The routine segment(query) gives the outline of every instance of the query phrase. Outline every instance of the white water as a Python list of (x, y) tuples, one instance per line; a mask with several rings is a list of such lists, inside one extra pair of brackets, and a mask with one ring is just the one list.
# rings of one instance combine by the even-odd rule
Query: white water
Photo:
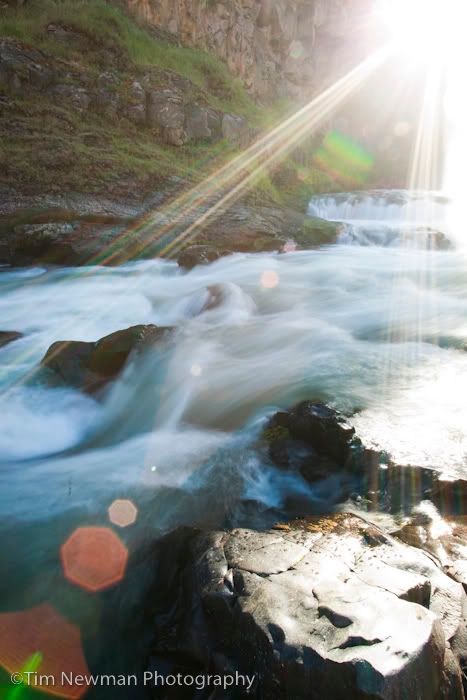
[(441, 192), (411, 192), (404, 190), (376, 190), (367, 192), (357, 192), (350, 194), (339, 194), (314, 197), (310, 202), (309, 215), (344, 222), (340, 241), (347, 244), (413, 247), (423, 249), (437, 248), (436, 234), (440, 234), (446, 248), (453, 237), (450, 215), (451, 209), (449, 199)]
[[(21, 467), (24, 474), (72, 473), (84, 484), (86, 468), (94, 480), (93, 499), (105, 498), (106, 481), (124, 479), (136, 485), (147, 482), (147, 469), (157, 462), (157, 479), (150, 477), (150, 484), (180, 485), (188, 474), (205, 459), (207, 446), (215, 448), (229, 440), (231, 430), (241, 430), (254, 418), (307, 397), (322, 397), (346, 412), (359, 411), (356, 422), (361, 433), (372, 442), (390, 451), (397, 460), (460, 472), (466, 464), (467, 438), (462, 416), (467, 379), (467, 278), (465, 253), (458, 251), (420, 251), (402, 247), (352, 246), (338, 245), (314, 251), (279, 255), (236, 255), (183, 275), (174, 264), (153, 260), (116, 269), (102, 268), (5, 272), (0, 276), (0, 315), (2, 327), (24, 332), (25, 338), (0, 350), (2, 432), (0, 450), (3, 460), (33, 458), (84, 445), (73, 457), (49, 459)], [(101, 404), (73, 390), (44, 388), (30, 376), (50, 344), (59, 339), (92, 340), (136, 322), (178, 326), (171, 350), (129, 367)], [(321, 214), (342, 218), (346, 212), (382, 216), (384, 208), (380, 201), (347, 202), (311, 204)], [(206, 287), (220, 283), (225, 286), (221, 306), (198, 315), (206, 299)], [(192, 466), (170, 453), (177, 440), (178, 434)], [(265, 272), (277, 274), (277, 286), (265, 289), (261, 281)], [(128, 465), (127, 440), (138, 440), (133, 446), (134, 464)], [(74, 492), (77, 500), (91, 497), (84, 486)], [(395, 204), (389, 206), (389, 219), (395, 219)], [(53, 497), (45, 489), (43, 506)]]

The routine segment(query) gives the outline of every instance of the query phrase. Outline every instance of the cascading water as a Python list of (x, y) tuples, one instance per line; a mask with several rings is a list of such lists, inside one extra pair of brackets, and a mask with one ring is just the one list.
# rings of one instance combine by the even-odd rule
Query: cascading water
[(405, 246), (420, 248), (450, 248), (452, 236), (449, 223), (450, 201), (444, 194), (437, 192), (411, 192), (403, 190), (372, 190), (374, 191), (329, 195), (315, 197), (310, 201), (308, 213), (312, 216), (343, 222), (343, 230), (339, 242), (360, 245)]
[[(7, 270), (0, 273), (0, 313), (3, 327), (25, 333), (22, 339), (0, 350), (0, 409), (4, 420), (0, 439), (3, 560), (10, 574), (0, 580), (12, 608), (21, 609), (46, 598), (69, 613), (84, 629), (95, 612), (95, 598), (75, 588), (60, 575), (59, 546), (78, 525), (108, 524), (107, 509), (115, 498), (130, 498), (138, 510), (136, 522), (123, 536), (132, 553), (166, 527), (192, 522), (216, 525), (248, 519), (248, 502), (255, 501), (257, 509), (281, 508), (290, 496), (323, 506), (339, 487), (335, 482), (312, 487), (297, 476), (276, 469), (255, 442), (266, 416), (301, 399), (320, 397), (353, 416), (359, 433), (368, 443), (386, 449), (399, 463), (423, 465), (457, 474), (466, 472), (467, 430), (462, 420), (467, 382), (467, 279), (464, 252), (404, 245), (422, 227), (445, 233), (447, 202), (443, 195), (383, 191), (313, 198), (309, 213), (344, 222), (340, 243), (316, 250), (283, 254), (234, 255), (184, 274), (173, 263), (156, 260), (110, 268)], [(100, 403), (71, 389), (52, 389), (40, 385), (32, 372), (51, 343), (60, 339), (93, 340), (139, 322), (176, 326), (177, 330), (167, 350), (132, 362)], [(207, 288), (216, 285), (217, 305), (207, 304)], [(96, 656), (93, 663), (100, 668), (109, 663)]]

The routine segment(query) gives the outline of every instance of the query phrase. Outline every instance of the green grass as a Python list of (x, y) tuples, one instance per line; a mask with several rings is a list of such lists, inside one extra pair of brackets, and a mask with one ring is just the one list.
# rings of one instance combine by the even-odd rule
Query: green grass
[(104, 48), (125, 58), (129, 63), (141, 68), (152, 66), (173, 71), (190, 80), (208, 94), (212, 107), (240, 114), (255, 122), (260, 120), (260, 111), (251, 97), (247, 94), (241, 81), (232, 77), (226, 65), (215, 57), (199, 49), (178, 46), (156, 38), (118, 7), (103, 0), (29, 0), (23, 7), (0, 11), (0, 35), (18, 39), (48, 51), (63, 58), (86, 60), (87, 55), (91, 62), (94, 56), (57, 40), (46, 31), (50, 23), (67, 25), (96, 43), (96, 50)]
[[(195, 183), (236, 155), (235, 148), (227, 143), (187, 145), (177, 149), (158, 141), (150, 131), (125, 122), (114, 122), (110, 130), (108, 120), (92, 112), (78, 115), (65, 107), (59, 107), (41, 96), (12, 95), (13, 108), (0, 117), (0, 163), (5, 158), (7, 167), (0, 181), (33, 188), (39, 184), (45, 190), (98, 190), (121, 178), (133, 178), (139, 182), (154, 178), (177, 175)], [(158, 39), (118, 7), (103, 0), (29, 0), (23, 7), (0, 10), (0, 35), (18, 39), (82, 67), (91, 74), (100, 70), (99, 59), (103, 49), (114, 53), (117, 69), (125, 79), (144, 69), (171, 70), (188, 79), (198, 87), (205, 100), (215, 108), (245, 116), (252, 125), (268, 130), (295, 111), (296, 107), (290, 100), (280, 99), (266, 108), (258, 106), (246, 92), (241, 81), (232, 77), (223, 61), (201, 50), (180, 46)], [(311, 165), (311, 151), (308, 165), (300, 165), (290, 156), (272, 173), (260, 170), (249, 190), (249, 197), (255, 202), (304, 209), (311, 193), (333, 188), (330, 180)], [(61, 41), (46, 31), (50, 23), (66, 25), (78, 33), (77, 41)]]

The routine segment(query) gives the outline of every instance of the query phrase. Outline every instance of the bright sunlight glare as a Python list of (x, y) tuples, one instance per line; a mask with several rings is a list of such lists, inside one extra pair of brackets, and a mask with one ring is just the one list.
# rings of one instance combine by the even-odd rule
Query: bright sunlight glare
[(464, 41), (465, 22), (467, 18), (467, 0), (410, 0), (379, 0), (377, 10), (397, 43), (415, 58), (423, 60), (448, 60), (452, 51), (456, 51), (456, 45)]

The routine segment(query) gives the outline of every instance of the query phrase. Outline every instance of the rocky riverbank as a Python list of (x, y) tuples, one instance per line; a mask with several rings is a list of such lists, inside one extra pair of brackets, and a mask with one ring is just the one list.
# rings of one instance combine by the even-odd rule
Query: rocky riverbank
[[(10, 192), (3, 201), (3, 214), (0, 218), (0, 262), (10, 265), (51, 264), (75, 265), (92, 264), (117, 264), (131, 260), (162, 256), (175, 258), (191, 246), (206, 246), (214, 251), (215, 256), (232, 252), (282, 251), (290, 243), (299, 250), (335, 242), (341, 225), (310, 217), (298, 211), (276, 206), (260, 206), (245, 202), (218, 209), (213, 218), (199, 224), (216, 202), (215, 197), (196, 207), (187, 204), (183, 181), (172, 179), (150, 197), (113, 200), (95, 196), (77, 194), (26, 196)], [(206, 260), (198, 247), (192, 250), (189, 266)], [(184, 234), (190, 227), (194, 233), (185, 241)]]

